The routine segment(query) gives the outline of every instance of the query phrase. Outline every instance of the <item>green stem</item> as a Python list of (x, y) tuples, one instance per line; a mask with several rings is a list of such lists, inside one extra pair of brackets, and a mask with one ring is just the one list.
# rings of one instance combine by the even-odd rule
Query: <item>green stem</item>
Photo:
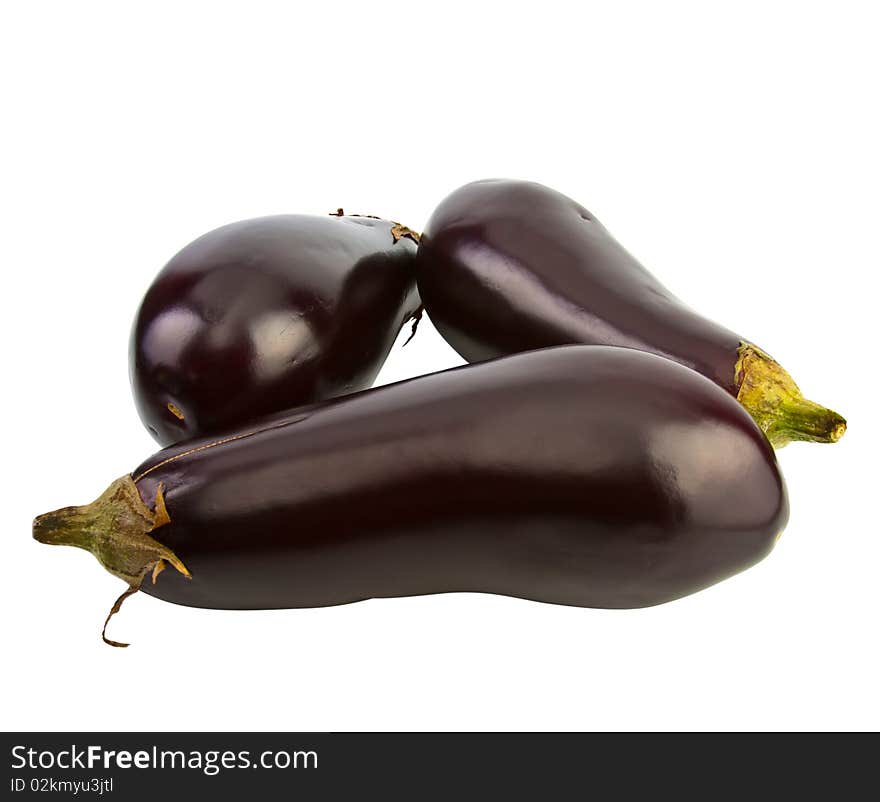
[[(174, 552), (151, 537), (150, 533), (171, 521), (165, 506), (162, 485), (158, 487), (153, 510), (144, 503), (131, 476), (127, 475), (113, 482), (99, 498), (87, 505), (68, 507), (38, 516), (33, 523), (33, 537), (41, 543), (73, 546), (90, 551), (109, 572), (126, 582), (129, 587), (116, 602), (106, 620), (118, 611), (124, 599), (138, 590), (147, 574), (151, 572), (153, 583), (167, 562), (187, 578), (191, 578), (190, 572)], [(128, 645), (107, 639), (105, 622), (102, 637), (109, 645), (120, 646)]]
[(792, 378), (775, 360), (753, 344), (742, 342), (738, 350), (738, 358), (735, 369), (735, 383), (738, 388), (737, 400), (747, 409), (774, 447), (780, 448), (792, 441), (827, 443), (837, 442), (846, 430), (846, 420), (837, 413), (805, 398)]

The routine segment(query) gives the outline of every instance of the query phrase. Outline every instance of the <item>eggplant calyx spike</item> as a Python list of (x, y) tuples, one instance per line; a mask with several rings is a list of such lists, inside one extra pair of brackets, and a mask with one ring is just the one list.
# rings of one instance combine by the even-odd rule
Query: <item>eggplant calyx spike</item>
[(420, 305), (408, 320), (412, 320), (411, 331), (409, 335), (401, 347), (405, 347), (414, 337), (424, 314), (424, 305)]
[(126, 648), (131, 644), (113, 640), (107, 637), (106, 632), (109, 621), (120, 609), (126, 598), (138, 592), (138, 586), (131, 585), (117, 599), (114, 603), (105, 620), (101, 634), (102, 640), (107, 644), (114, 647)]

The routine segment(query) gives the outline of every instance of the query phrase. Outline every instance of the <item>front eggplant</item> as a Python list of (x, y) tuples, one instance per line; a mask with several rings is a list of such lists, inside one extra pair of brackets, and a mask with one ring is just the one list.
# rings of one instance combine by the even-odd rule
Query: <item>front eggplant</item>
[(331, 606), (363, 599), (476, 590), (582, 607), (629, 608), (653, 605), (685, 596), (742, 571), (767, 555), (789, 517), (785, 486), (770, 444), (742, 406), (705, 377), (661, 357), (621, 348), (575, 346), (537, 351), (413, 379), (274, 416), (210, 439), (196, 440), (160, 451), (113, 485), (96, 503), (39, 516), (33, 534), (41, 542), (75, 545), (91, 550), (106, 568), (136, 589), (175, 603), (208, 608), (247, 609)]

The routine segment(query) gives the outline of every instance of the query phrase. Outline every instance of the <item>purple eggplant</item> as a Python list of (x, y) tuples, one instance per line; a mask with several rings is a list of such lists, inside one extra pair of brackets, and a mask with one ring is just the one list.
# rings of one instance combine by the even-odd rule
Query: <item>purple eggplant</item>
[(94, 503), (47, 513), (34, 520), (33, 536), (42, 543), (74, 545), (91, 551), (107, 569), (130, 586), (117, 603), (138, 590), (181, 605), (230, 609), (314, 607), (367, 599), (474, 590), (581, 607), (634, 608), (670, 601), (707, 587), (754, 564), (768, 554), (788, 519), (787, 495), (773, 449), (745, 409), (706, 378), (669, 360), (625, 348), (575, 346), (535, 351), (418, 378), (324, 402), (160, 451), (116, 482)]
[(145, 295), (136, 318), (130, 342), (130, 377), (139, 417), (157, 441), (165, 445), (242, 424), (256, 417), (370, 387), (403, 324), (421, 313), (414, 272), (417, 235), (400, 224), (368, 216), (345, 216), (341, 211), (329, 216), (280, 215), (237, 222), (207, 233), (181, 250), (161, 271)]
[(763, 350), (745, 338), (705, 318), (680, 302), (616, 241), (591, 213), (570, 198), (540, 184), (513, 180), (487, 180), (469, 184), (453, 192), (435, 210), (422, 235), (417, 258), (417, 282), (423, 304), (436, 328), (457, 351), (471, 363), (518, 352), (566, 344), (613, 345), (655, 353), (701, 372), (741, 402), (776, 447), (791, 441), (835, 442), (843, 435), (847, 424), (840, 415), (806, 399), (788, 373)]

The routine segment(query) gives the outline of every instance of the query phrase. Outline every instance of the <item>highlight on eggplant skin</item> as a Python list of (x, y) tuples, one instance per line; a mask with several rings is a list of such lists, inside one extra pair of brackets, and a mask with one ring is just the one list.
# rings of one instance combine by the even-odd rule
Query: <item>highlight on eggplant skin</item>
[(534, 182), (497, 179), (474, 182), (455, 190), (435, 209), (422, 234), (417, 257), (418, 286), (423, 304), (434, 325), (457, 352), (471, 363), (518, 352), (566, 344), (616, 345), (663, 355), (707, 376), (742, 403), (776, 448), (792, 441), (837, 442), (847, 427), (842, 416), (805, 398), (789, 374), (775, 360), (751, 341), (701, 316), (681, 302), (618, 243), (593, 214), (565, 195)]
[(341, 604), (370, 598), (464, 591), (493, 593), (580, 607), (633, 608), (665, 603), (705, 588), (751, 566), (769, 553), (788, 518), (787, 492), (772, 447), (743, 407), (706, 378), (667, 359), (629, 349), (573, 346), (531, 352), (446, 371), (334, 399), (160, 451), (113, 484), (95, 503), (41, 515), (34, 523), (33, 537), (44, 543), (73, 545), (92, 551), (105, 568), (129, 585), (111, 612), (136, 589), (177, 604), (222, 609), (299, 608)]
[(342, 210), (327, 216), (279, 215), (236, 222), (207, 233), (178, 252), (154, 279), (138, 310), (131, 335), (129, 368), (134, 400), (143, 423), (158, 442), (165, 445), (227, 428), (280, 410), (364, 389), (373, 383), (403, 325), (421, 313), (414, 272), (417, 235), (398, 223), (369, 216), (347, 215)]

